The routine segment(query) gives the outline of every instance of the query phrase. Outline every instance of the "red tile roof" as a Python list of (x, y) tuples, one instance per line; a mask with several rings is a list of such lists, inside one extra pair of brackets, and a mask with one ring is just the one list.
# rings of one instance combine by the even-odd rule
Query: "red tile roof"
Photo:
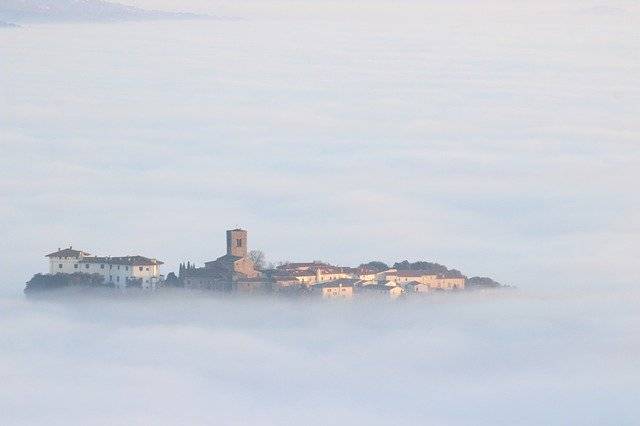
[(435, 276), (438, 275), (429, 271), (419, 270), (401, 270), (396, 273), (400, 277), (414, 277), (431, 276)]

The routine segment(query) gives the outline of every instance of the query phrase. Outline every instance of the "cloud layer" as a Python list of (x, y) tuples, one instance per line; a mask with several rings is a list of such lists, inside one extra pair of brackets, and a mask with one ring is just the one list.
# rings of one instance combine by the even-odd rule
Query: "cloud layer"
[(638, 366), (634, 356), (640, 348), (638, 305), (639, 292), (593, 293), (528, 293), (510, 291), (430, 298), (416, 301), (333, 304), (276, 300), (217, 298), (205, 295), (165, 294), (130, 299), (108, 298), (35, 301), (0, 298), (0, 378), (0, 408), (3, 423), (13, 425), (52, 424), (138, 425), (221, 424), (326, 424), (567, 425), (632, 425), (638, 414)]

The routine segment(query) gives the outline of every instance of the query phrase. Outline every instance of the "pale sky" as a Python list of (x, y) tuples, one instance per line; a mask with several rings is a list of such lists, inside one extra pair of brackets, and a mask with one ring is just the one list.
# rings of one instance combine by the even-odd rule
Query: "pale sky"
[(640, 179), (638, 140), (640, 52), (638, 7), (631, 2), (450, 2), (319, 2), (232, 2), (139, 0), (131, 3), (142, 7), (203, 12), (232, 19), (196, 21), (99, 24), (31, 25), (0, 32), (0, 144), (0, 224), (3, 236), (0, 251), (8, 287), (17, 292), (32, 274), (46, 269), (44, 254), (69, 244), (98, 255), (141, 254), (166, 261), (165, 273), (186, 259), (201, 263), (223, 253), (225, 228), (240, 226), (249, 229), (251, 246), (264, 250), (269, 260), (324, 260), (345, 265), (371, 260), (430, 260), (523, 287), (632, 285), (640, 277), (637, 271), (640, 201), (633, 184)]

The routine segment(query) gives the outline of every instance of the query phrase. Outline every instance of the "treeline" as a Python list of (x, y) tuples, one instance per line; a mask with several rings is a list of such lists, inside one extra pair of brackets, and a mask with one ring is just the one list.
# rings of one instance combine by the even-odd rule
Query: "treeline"
[(504, 285), (490, 278), (486, 277), (479, 277), (475, 276), (477, 277), (468, 278), (465, 284), (469, 287), (477, 287), (492, 288), (505, 287)]
[(27, 294), (73, 287), (78, 288), (114, 288), (113, 284), (105, 282), (104, 277), (99, 274), (88, 274), (79, 272), (71, 274), (61, 273), (51, 275), (49, 274), (36, 274), (27, 282), (24, 291)]
[(461, 277), (463, 276), (461, 272), (455, 269), (448, 269), (446, 266), (436, 263), (424, 261), (410, 262), (405, 260), (403, 261), (394, 263), (392, 266), (380, 261), (374, 261), (362, 264), (360, 266), (375, 270), (379, 272), (392, 268), (399, 270), (417, 270), (424, 271), (431, 274), (443, 275), (453, 277)]

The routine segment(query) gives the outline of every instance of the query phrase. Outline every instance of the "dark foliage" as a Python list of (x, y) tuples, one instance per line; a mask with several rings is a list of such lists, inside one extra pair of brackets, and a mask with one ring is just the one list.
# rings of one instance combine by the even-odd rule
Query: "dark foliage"
[(126, 283), (126, 287), (129, 288), (142, 288), (142, 278), (127, 278)]
[(59, 273), (54, 275), (48, 274), (35, 274), (26, 284), (24, 292), (28, 294), (37, 292), (55, 290), (70, 287), (108, 288), (114, 287), (113, 285), (105, 282), (104, 277), (98, 274), (75, 273), (71, 274)]
[(170, 272), (167, 276), (165, 280), (165, 285), (168, 287), (172, 287), (176, 288), (185, 286), (183, 284), (178, 278), (174, 272)]
[(449, 277), (463, 277), (462, 273), (458, 270), (454, 269), (449, 269), (445, 266), (437, 263), (428, 262), (424, 261), (410, 262), (406, 260), (400, 262), (396, 262), (392, 267), (399, 270), (419, 270), (424, 271), (435, 274), (442, 275)]
[(372, 261), (370, 262), (361, 264), (360, 267), (374, 270), (378, 272), (380, 272), (389, 269), (389, 267), (386, 263), (379, 261)]
[(492, 288), (503, 287), (503, 285), (497, 282), (490, 278), (486, 277), (473, 277), (468, 279), (466, 283), (467, 287), (475, 287)]

